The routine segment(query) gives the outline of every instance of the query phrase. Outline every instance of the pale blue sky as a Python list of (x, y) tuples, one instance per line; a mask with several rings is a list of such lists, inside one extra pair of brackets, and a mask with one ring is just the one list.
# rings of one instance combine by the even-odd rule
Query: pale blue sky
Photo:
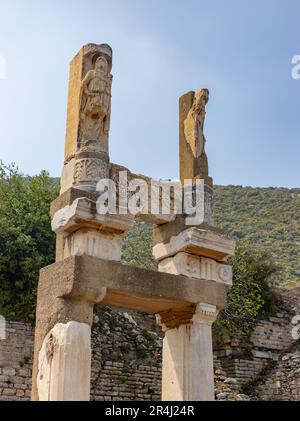
[(68, 75), (68, 63), (80, 47), (89, 42), (110, 44), (114, 51), (113, 68), (113, 88), (110, 151), (111, 161), (127, 166), (134, 171), (155, 177), (178, 178), (178, 96), (189, 90), (205, 87), (210, 89), (210, 101), (207, 107), (206, 132), (210, 172), (217, 184), (300, 187), (299, 157), (300, 153), (300, 81), (291, 78), (292, 57), (300, 53), (300, 35), (299, 28), (300, 0), (259, 0), (209, 0), (96, 0), (0, 0), (0, 55), (7, 59), (7, 80), (0, 80), (0, 158), (7, 163), (14, 160), (24, 173), (34, 174), (45, 168), (54, 176), (60, 175), (63, 161)]

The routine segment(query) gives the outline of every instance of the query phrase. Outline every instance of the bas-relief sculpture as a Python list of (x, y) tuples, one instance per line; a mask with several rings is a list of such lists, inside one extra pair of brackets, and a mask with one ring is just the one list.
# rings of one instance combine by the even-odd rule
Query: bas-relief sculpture
[(92, 68), (88, 70), (81, 83), (80, 89), (78, 143), (77, 147), (78, 151), (74, 169), (74, 184), (79, 187), (83, 186), (91, 190), (95, 190), (97, 182), (101, 179), (108, 177), (109, 169), (108, 144), (108, 140), (110, 124), (111, 104), (111, 93), (112, 77), (107, 59), (102, 55), (94, 54), (92, 61)]
[(207, 157), (205, 151), (205, 146), (206, 140), (204, 134), (204, 124), (206, 111), (205, 110), (206, 105), (209, 99), (209, 91), (206, 89), (202, 89), (195, 92), (194, 99), (191, 107), (184, 122), (184, 133), (186, 140), (190, 147), (194, 158), (199, 161), (199, 168), (202, 178), (208, 177), (208, 164)]
[(112, 61), (112, 49), (106, 44), (86, 44), (79, 52), (70, 63), (70, 76), (65, 155), (65, 162), (61, 180), (61, 193), (73, 187), (95, 192), (97, 183), (102, 178), (109, 178), (109, 137), (111, 106), (111, 93), (112, 77), (111, 73)]
[(110, 125), (111, 101), (111, 92), (112, 76), (109, 72), (109, 68), (107, 60), (102, 55), (95, 60), (94, 68), (88, 71), (81, 83), (80, 96), (80, 121), (79, 128), (78, 149), (96, 152), (104, 151), (108, 152), (108, 137)]

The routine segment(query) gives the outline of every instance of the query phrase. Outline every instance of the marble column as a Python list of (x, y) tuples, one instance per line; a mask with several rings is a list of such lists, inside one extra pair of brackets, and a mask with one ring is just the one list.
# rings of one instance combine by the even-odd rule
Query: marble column
[(37, 379), (38, 397), (40, 401), (88, 401), (90, 393), (91, 351), (91, 330), (88, 324), (72, 321), (65, 324), (58, 322), (45, 338), (38, 358), (38, 372)]
[(159, 317), (160, 323), (165, 333), (163, 344), (162, 388), (162, 401), (214, 401), (214, 382), (213, 361), (212, 338), (212, 324), (217, 315), (217, 310), (215, 306), (203, 303), (198, 303), (195, 313), (189, 323), (182, 324), (174, 328), (169, 328), (163, 323), (163, 319)]

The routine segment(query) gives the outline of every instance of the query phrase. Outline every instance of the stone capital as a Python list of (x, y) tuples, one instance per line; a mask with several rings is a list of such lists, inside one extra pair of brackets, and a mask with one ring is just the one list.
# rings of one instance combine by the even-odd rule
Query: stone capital
[(194, 315), (192, 319), (193, 324), (201, 324), (212, 325), (216, 319), (219, 311), (215, 305), (204, 303), (198, 303), (196, 307)]
[(189, 325), (202, 324), (206, 325), (211, 326), (216, 319), (218, 314), (218, 310), (216, 306), (211, 304), (205, 303), (197, 303), (199, 304), (194, 304), (177, 309), (175, 308), (164, 311), (156, 315), (156, 319), (157, 323), (162, 329), (165, 332), (169, 330), (178, 328), (183, 325)]

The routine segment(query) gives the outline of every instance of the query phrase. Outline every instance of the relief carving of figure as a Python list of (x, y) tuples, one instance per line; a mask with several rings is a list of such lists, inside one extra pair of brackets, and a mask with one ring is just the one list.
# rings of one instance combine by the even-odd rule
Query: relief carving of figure
[(191, 109), (190, 109), (184, 122), (184, 133), (186, 140), (190, 147), (194, 158), (198, 161), (199, 171), (202, 176), (208, 176), (208, 170), (207, 157), (205, 151), (205, 146), (206, 140), (204, 134), (204, 124), (206, 111), (205, 110), (206, 105), (209, 99), (209, 91), (206, 89), (202, 89), (195, 92), (194, 100)]
[(103, 56), (99, 56), (96, 61), (93, 69), (88, 71), (81, 84), (80, 101), (80, 132), (79, 137), (80, 147), (91, 147), (97, 149), (97, 144), (102, 140), (107, 140), (110, 123), (111, 101), (111, 92), (112, 76), (109, 72), (109, 68), (106, 60)]

